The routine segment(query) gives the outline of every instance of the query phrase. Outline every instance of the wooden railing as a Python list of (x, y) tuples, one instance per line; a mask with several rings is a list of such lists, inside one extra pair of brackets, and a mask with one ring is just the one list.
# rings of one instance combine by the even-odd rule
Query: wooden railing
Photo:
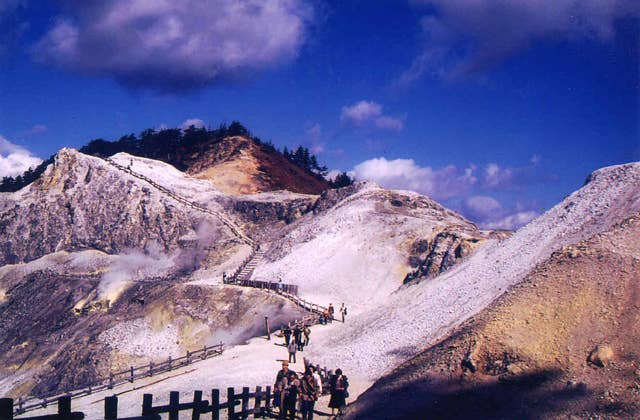
[[(61, 393), (53, 393), (39, 396), (19, 397), (16, 401), (15, 413), (19, 414), (37, 409), (46, 407), (53, 402), (58, 401), (60, 397), (65, 397), (76, 398), (109, 389), (124, 383), (132, 383), (136, 380), (171, 371), (190, 364), (213, 357), (221, 355), (224, 350), (223, 342), (213, 346), (203, 346), (203, 348), (192, 351), (187, 351), (186, 355), (181, 357), (175, 358), (170, 357), (166, 360), (158, 363), (151, 363), (131, 368), (118, 372), (110, 372), (108, 376), (99, 379), (74, 390)], [(4, 418), (0, 416), (0, 419), (4, 420)]]
[[(141, 415), (133, 417), (118, 417), (118, 396), (106, 397), (104, 401), (104, 420), (161, 420), (161, 414), (167, 414), (169, 420), (178, 420), (182, 411), (191, 411), (191, 419), (199, 420), (201, 415), (211, 413), (211, 419), (219, 420), (226, 410), (226, 418), (231, 420), (244, 419), (251, 415), (255, 417), (275, 417), (272, 405), (272, 393), (271, 386), (262, 387), (258, 385), (252, 392), (249, 387), (243, 387), (241, 392), (237, 393), (233, 387), (227, 388), (226, 397), (222, 402), (220, 390), (214, 388), (211, 392), (211, 400), (203, 400), (203, 391), (195, 391), (192, 402), (180, 402), (179, 392), (175, 391), (170, 392), (168, 404), (153, 405), (153, 394), (143, 394)], [(58, 413), (34, 417), (20, 417), (24, 420), (80, 420), (85, 418), (84, 412), (71, 412), (71, 396), (62, 396), (57, 399), (58, 407)], [(2, 398), (0, 402), (0, 420), (13, 420), (15, 411), (14, 400), (9, 398)]]
[[(226, 397), (221, 399), (220, 389), (212, 389), (210, 400), (203, 400), (203, 391), (195, 390), (192, 402), (180, 402), (180, 394), (176, 391), (170, 391), (168, 404), (154, 405), (154, 398), (152, 394), (143, 394), (141, 415), (132, 417), (118, 417), (118, 397), (114, 395), (104, 398), (104, 420), (160, 420), (162, 414), (168, 415), (168, 420), (178, 420), (182, 411), (191, 411), (191, 419), (200, 420), (201, 415), (211, 413), (212, 420), (218, 420), (226, 413), (226, 418), (231, 420), (245, 419), (249, 416), (264, 418), (265, 417), (276, 417), (272, 403), (273, 394), (271, 386), (262, 387), (257, 385), (252, 392), (249, 387), (243, 387), (241, 392), (236, 392), (235, 388), (231, 387), (227, 388)], [(84, 412), (71, 412), (71, 395), (57, 397), (58, 413), (34, 417), (21, 417), (21, 420), (80, 420), (85, 418)], [(0, 400), (0, 420), (13, 420), (15, 412), (14, 399), (4, 398)], [(316, 366), (323, 382), (323, 394), (329, 394), (331, 371)]]

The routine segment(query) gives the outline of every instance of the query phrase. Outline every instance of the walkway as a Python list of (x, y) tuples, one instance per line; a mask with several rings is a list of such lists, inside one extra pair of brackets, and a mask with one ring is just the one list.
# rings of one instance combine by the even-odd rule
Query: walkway
[(109, 164), (117, 169), (126, 173), (134, 177), (146, 182), (162, 193), (187, 206), (193, 209), (213, 216), (230, 229), (235, 236), (239, 239), (252, 247), (256, 246), (255, 242), (247, 235), (232, 221), (228, 219), (225, 215), (188, 200), (145, 176), (132, 170), (131, 168), (121, 165), (109, 158), (106, 158), (105, 161)]

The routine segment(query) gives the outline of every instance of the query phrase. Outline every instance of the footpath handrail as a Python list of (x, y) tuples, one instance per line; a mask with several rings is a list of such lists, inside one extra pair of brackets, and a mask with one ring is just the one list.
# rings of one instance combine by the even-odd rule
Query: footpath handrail
[(21, 414), (38, 408), (45, 407), (49, 404), (56, 401), (61, 397), (67, 396), (71, 398), (76, 398), (88, 395), (108, 389), (112, 389), (117, 386), (126, 383), (132, 383), (136, 380), (149, 377), (174, 370), (212, 357), (222, 355), (224, 351), (224, 345), (221, 341), (220, 343), (212, 346), (206, 345), (199, 349), (192, 351), (187, 351), (185, 356), (174, 358), (170, 356), (167, 360), (157, 363), (151, 361), (147, 364), (138, 366), (132, 366), (125, 370), (118, 372), (111, 372), (106, 376), (85, 384), (81, 387), (74, 390), (45, 394), (41, 394), (37, 396), (19, 397), (16, 401), (15, 414)]
[(134, 171), (130, 168), (116, 162), (110, 158), (106, 158), (105, 161), (118, 169), (148, 183), (158, 190), (169, 196), (175, 200), (196, 210), (202, 212), (212, 215), (218, 219), (231, 230), (234, 235), (244, 242), (252, 247), (256, 246), (256, 242), (243, 232), (237, 225), (222, 214), (190, 201), (154, 181), (146, 176)]

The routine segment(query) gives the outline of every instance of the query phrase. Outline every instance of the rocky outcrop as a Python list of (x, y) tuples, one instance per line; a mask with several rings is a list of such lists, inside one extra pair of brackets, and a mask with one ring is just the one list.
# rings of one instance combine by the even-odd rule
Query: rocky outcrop
[(251, 199), (236, 199), (233, 203), (233, 210), (243, 218), (245, 222), (253, 226), (253, 230), (260, 230), (275, 223), (282, 222), (289, 224), (313, 210), (318, 197), (314, 196), (295, 195), (293, 198), (289, 193), (284, 193), (281, 198), (274, 194), (273, 199), (268, 200), (262, 199), (257, 200)]
[(427, 239), (420, 239), (414, 242), (411, 248), (411, 253), (409, 257), (409, 264), (415, 269), (404, 278), (404, 284), (419, 278), (426, 279), (432, 278), (447, 270), (471, 254), (486, 239), (478, 233), (476, 236), (471, 236), (455, 230), (447, 230), (437, 234), (431, 240)]
[(36, 182), (17, 192), (0, 194), (0, 237), (9, 239), (0, 242), (0, 264), (14, 263), (32, 260), (56, 251), (67, 250), (97, 249), (112, 254), (134, 248), (141, 249), (154, 248), (167, 252), (182, 249), (194, 248), (203, 244), (199, 237), (199, 229), (202, 225), (207, 224), (207, 241), (221, 243), (233, 241), (233, 236), (214, 218), (193, 210), (164, 195), (146, 183), (114, 169), (101, 159), (88, 156), (70, 149), (62, 149), (57, 155), (55, 161)]

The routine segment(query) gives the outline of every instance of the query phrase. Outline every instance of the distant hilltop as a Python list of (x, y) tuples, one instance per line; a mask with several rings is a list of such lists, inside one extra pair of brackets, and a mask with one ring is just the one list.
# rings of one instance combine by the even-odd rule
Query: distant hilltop
[[(136, 156), (145, 157), (165, 162), (197, 178), (208, 180), (220, 191), (230, 194), (248, 194), (279, 190), (284, 190), (306, 194), (319, 194), (327, 189), (345, 186), (353, 182), (345, 173), (334, 180), (326, 180), (327, 170), (307, 148), (300, 146), (291, 152), (285, 147), (283, 151), (278, 150), (270, 141), (262, 141), (239, 122), (235, 121), (228, 125), (222, 124), (216, 129), (191, 126), (187, 129), (171, 128), (158, 130), (152, 129), (143, 130), (138, 136), (131, 134), (125, 135), (116, 141), (109, 141), (102, 139), (94, 139), (80, 149), (82, 153), (104, 158), (123, 152)], [(39, 166), (16, 177), (5, 177), (0, 184), (0, 192), (10, 192), (18, 190), (39, 178), (49, 164), (54, 160), (52, 156)]]

